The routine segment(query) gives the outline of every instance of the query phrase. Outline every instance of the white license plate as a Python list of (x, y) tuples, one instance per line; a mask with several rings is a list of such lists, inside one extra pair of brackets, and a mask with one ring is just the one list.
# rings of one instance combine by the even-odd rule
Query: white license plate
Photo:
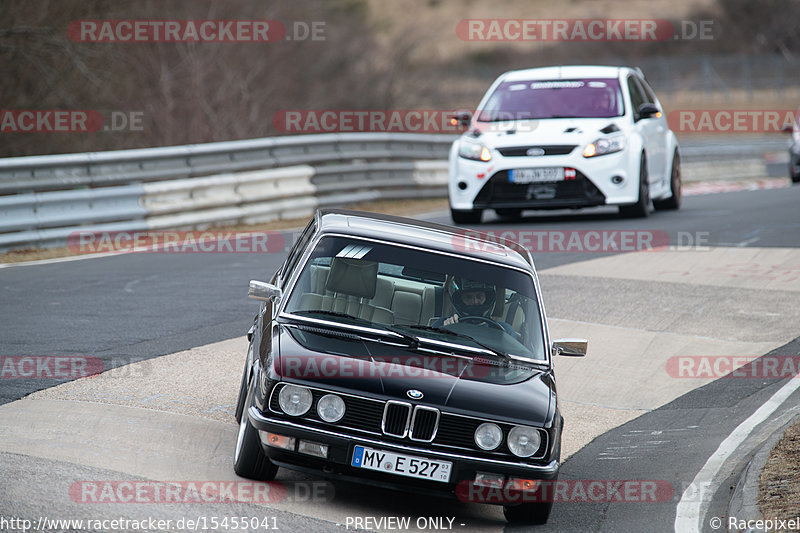
[(426, 458), (396, 453), (359, 446), (355, 446), (351, 465), (355, 467), (395, 474), (409, 477), (425, 479), (447, 483), (450, 478), (452, 467), (451, 462), (433, 460)]
[(509, 183), (525, 184), (564, 181), (564, 167), (552, 167), (550, 168), (536, 168), (512, 169), (508, 171)]

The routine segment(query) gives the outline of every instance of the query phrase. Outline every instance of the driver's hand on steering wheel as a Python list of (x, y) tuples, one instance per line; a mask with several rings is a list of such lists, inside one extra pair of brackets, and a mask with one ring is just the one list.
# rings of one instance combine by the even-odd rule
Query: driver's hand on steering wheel
[(455, 314), (450, 317), (446, 318), (443, 323), (444, 326), (446, 326), (454, 324), (458, 322), (459, 316), (458, 314)]

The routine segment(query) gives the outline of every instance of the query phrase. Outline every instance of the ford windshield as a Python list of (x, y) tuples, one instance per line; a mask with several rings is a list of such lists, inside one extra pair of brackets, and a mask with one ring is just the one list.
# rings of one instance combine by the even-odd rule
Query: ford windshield
[(484, 122), (563, 118), (610, 118), (624, 115), (623, 101), (618, 79), (579, 79), (577, 80), (540, 80), (504, 82), (497, 87), (478, 114), (477, 121)]

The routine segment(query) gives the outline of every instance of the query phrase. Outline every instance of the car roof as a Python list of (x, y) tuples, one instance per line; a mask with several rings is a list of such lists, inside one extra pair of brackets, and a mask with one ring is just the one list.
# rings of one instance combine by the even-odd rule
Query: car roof
[(322, 209), (317, 211), (318, 232), (323, 233), (337, 233), (383, 240), (471, 257), (535, 272), (533, 261), (529, 251), (518, 243), (474, 230), (458, 228), (441, 224), (396, 216), (343, 209)]
[(544, 80), (587, 78), (618, 78), (623, 74), (636, 73), (637, 71), (628, 67), (588, 65), (571, 65), (567, 66), (553, 66), (511, 71), (504, 73), (501, 77), (502, 81)]

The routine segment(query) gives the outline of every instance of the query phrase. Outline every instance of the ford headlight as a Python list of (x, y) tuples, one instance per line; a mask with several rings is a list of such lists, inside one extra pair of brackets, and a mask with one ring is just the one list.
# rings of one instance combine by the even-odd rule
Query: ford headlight
[(499, 426), (493, 423), (483, 423), (475, 430), (474, 439), (478, 447), (484, 450), (493, 450), (497, 448), (502, 441), (503, 435), (502, 431)]
[(466, 140), (462, 140), (459, 145), (459, 156), (468, 159), (479, 161), (487, 162), (491, 160), (491, 152), (487, 147), (482, 144)]
[(620, 135), (612, 137), (606, 137), (598, 139), (586, 146), (583, 151), (583, 156), (587, 158), (604, 155), (621, 151), (626, 147), (625, 135)]
[(541, 436), (539, 431), (535, 428), (523, 426), (516, 426), (509, 432), (507, 445), (513, 454), (519, 457), (529, 457), (535, 454), (541, 443)]
[(317, 412), (321, 419), (330, 423), (335, 423), (342, 419), (345, 413), (345, 404), (341, 397), (333, 394), (327, 394), (321, 398), (317, 404)]
[(294, 385), (286, 385), (281, 390), (279, 394), (279, 404), (282, 410), (287, 414), (293, 416), (300, 416), (308, 412), (312, 404), (313, 398), (311, 391), (308, 388)]

